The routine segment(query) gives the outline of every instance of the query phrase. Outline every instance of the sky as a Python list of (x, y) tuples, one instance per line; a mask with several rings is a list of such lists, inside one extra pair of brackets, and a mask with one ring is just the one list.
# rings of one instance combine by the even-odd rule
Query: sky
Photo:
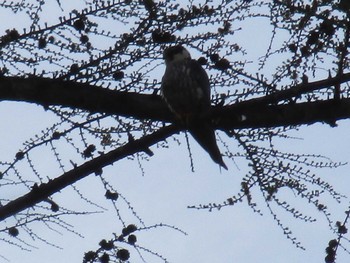
[[(296, 249), (291, 242), (287, 240), (267, 210), (263, 210), (263, 216), (253, 212), (245, 202), (217, 211), (187, 209), (187, 205), (194, 205), (221, 202), (239, 191), (241, 179), (247, 171), (243, 161), (235, 163), (225, 160), (230, 170), (222, 171), (212, 162), (207, 154), (191, 139), (191, 145), (194, 157), (195, 173), (191, 171), (184, 134), (175, 137), (182, 142), (180, 146), (175, 142), (170, 141), (168, 149), (151, 148), (155, 155), (147, 162), (143, 162), (144, 175), (135, 161), (123, 160), (104, 169), (104, 174), (116, 187), (146, 224), (150, 226), (161, 222), (178, 228), (187, 233), (186, 235), (171, 228), (163, 227), (137, 233), (138, 243), (164, 256), (171, 262), (242, 262), (246, 263), (265, 262), (282, 262), (286, 263), (305, 262), (313, 263), (322, 262), (325, 256), (324, 250), (329, 240), (336, 237), (330, 232), (327, 221), (312, 208), (305, 203), (300, 203), (302, 209), (319, 219), (316, 223), (305, 223), (281, 214), (284, 221), (307, 250)], [(81, 262), (83, 253), (97, 248), (100, 240), (111, 238), (111, 232), (118, 234), (122, 227), (113, 209), (109, 207), (109, 211), (88, 216), (68, 217), (67, 220), (82, 237), (65, 231), (58, 233), (51, 231), (39, 224), (33, 227), (47, 239), (63, 249), (59, 249), (42, 243), (31, 243), (37, 247), (28, 252), (7, 244), (1, 245), (0, 254), (7, 258), (12, 262)], [(33, 104), (0, 102), (0, 120), (3, 125), (0, 131), (0, 160), (7, 160), (16, 153), (24, 141), (38, 133), (48, 125), (56, 120), (52, 114)], [(332, 128), (324, 124), (319, 124), (303, 127), (298, 131), (294, 131), (290, 134), (304, 139), (287, 140), (279, 142), (280, 148), (300, 153), (314, 153), (329, 156), (333, 161), (350, 162), (349, 135), (350, 122), (346, 120), (338, 122), (338, 127)], [(335, 170), (317, 170), (320, 176), (334, 185), (339, 192), (349, 194), (349, 165)], [(93, 176), (75, 184), (83, 192), (92, 192), (96, 201), (106, 205), (99, 180)], [(54, 200), (71, 208), (80, 209), (81, 203), (71, 202), (71, 189), (66, 189), (64, 194), (54, 196)], [(344, 212), (349, 203), (345, 200), (341, 206), (330, 200), (331, 210), (340, 221), (345, 217)], [(127, 222), (139, 224), (124, 203), (120, 202), (122, 216)], [(38, 158), (44, 159), (42, 170), (50, 175), (51, 161), (43, 152)], [(147, 262), (162, 262), (148, 253), (143, 253)], [(340, 251), (337, 262), (345, 262), (349, 260), (349, 256)], [(135, 251), (131, 250), (133, 262), (142, 262)], [(294, 196), (286, 193), (287, 197), (293, 202), (299, 202)], [(14, 192), (12, 196), (17, 197), (19, 193)], [(226, 140), (225, 134), (219, 134)], [(237, 147), (232, 142), (231, 147)]]
[[(191, 173), (185, 145), (178, 146), (173, 143), (169, 149), (152, 149), (155, 154), (144, 166), (145, 172), (144, 177), (132, 161), (125, 160), (105, 169), (104, 173), (117, 187), (118, 191), (124, 195), (148, 226), (162, 222), (175, 226), (186, 232), (188, 236), (172, 229), (162, 228), (137, 234), (138, 242), (146, 247), (163, 255), (171, 262), (301, 262), (323, 262), (325, 248), (329, 240), (334, 238), (323, 216), (317, 216), (319, 221), (313, 224), (300, 222), (282, 214), (283, 219), (306, 249), (305, 251), (296, 248), (286, 239), (269, 214), (265, 210), (264, 217), (254, 213), (244, 202), (233, 207), (211, 212), (186, 209), (188, 205), (213, 202), (220, 202), (239, 190), (240, 179), (244, 172), (244, 166), (239, 170), (228, 160), (229, 171), (220, 172), (218, 168), (201, 149), (192, 141), (196, 173)], [(38, 243), (34, 243), (38, 248), (28, 252), (6, 245), (6, 250), (2, 253), (13, 262), (23, 262), (23, 257), (28, 262), (81, 262), (82, 253), (96, 248), (99, 241), (104, 238), (111, 238), (111, 232), (119, 233), (121, 227), (112, 209), (104, 214), (67, 218), (75, 226), (75, 230), (84, 235), (84, 239), (63, 230), (62, 235), (47, 230), (39, 225), (35, 227), (50, 241), (63, 248), (62, 250)], [(348, 137), (349, 121), (342, 121), (336, 129), (318, 124), (303, 128), (297, 133), (305, 140), (285, 145), (289, 149), (310, 153), (326, 154), (336, 160), (343, 161), (350, 160), (346, 142)], [(8, 120), (5, 144), (2, 145), (1, 157), (15, 152), (14, 146), (23, 135), (21, 131), (23, 126), (27, 127), (26, 134), (33, 134), (44, 127), (41, 120), (49, 116), (36, 106), (17, 103), (0, 103), (0, 109), (3, 121)], [(335, 170), (322, 170), (322, 177), (331, 182), (341, 193), (348, 193), (348, 166)], [(102, 190), (94, 186), (99, 185), (95, 177), (76, 184), (79, 189), (89, 191), (96, 188), (96, 198), (103, 197)], [(68, 189), (67, 194), (53, 199), (67, 206), (70, 197)], [(338, 214), (340, 221), (344, 216), (344, 207), (338, 207), (334, 204), (331, 210)], [(304, 204), (301, 208), (313, 215), (317, 215), (316, 210)], [(132, 223), (137, 223), (126, 209), (122, 209), (124, 218), (130, 218)], [(148, 262), (159, 262), (153, 257), (148, 257)], [(348, 257), (343, 255), (338, 262), (344, 262)], [(184, 136), (179, 135), (179, 139), (185, 143)], [(137, 256), (133, 262), (141, 262)], [(171, 157), (172, 162), (166, 162)]]

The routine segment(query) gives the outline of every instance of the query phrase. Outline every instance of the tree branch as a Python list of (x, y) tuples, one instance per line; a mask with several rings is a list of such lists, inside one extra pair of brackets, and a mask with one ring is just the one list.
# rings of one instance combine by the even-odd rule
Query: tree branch
[(324, 122), (334, 126), (337, 120), (350, 118), (350, 99), (343, 99), (337, 100), (331, 99), (333, 100), (310, 102), (306, 102), (297, 104), (277, 105), (262, 106), (258, 105), (250, 108), (236, 109), (232, 107), (228, 107), (224, 109), (214, 109), (213, 114), (213, 118), (217, 120), (216, 127), (223, 130), (234, 129), (251, 128), (274, 127), (296, 125), (300, 125), (304, 124), (309, 125), (318, 122)]
[(28, 193), (0, 207), (0, 221), (1, 221), (26, 209), (31, 207), (40, 202), (45, 200), (50, 196), (58, 192), (68, 186), (82, 179), (92, 173), (97, 172), (106, 166), (112, 164), (116, 161), (122, 159), (127, 156), (143, 151), (152, 145), (160, 141), (164, 140), (171, 135), (180, 131), (178, 127), (173, 125), (164, 127), (149, 135), (147, 135), (137, 140), (131, 141), (123, 146), (111, 151), (108, 153), (95, 158), (71, 170), (52, 180), (47, 183), (36, 186)]
[(55, 105), (86, 110), (90, 112), (97, 112), (113, 114), (140, 119), (149, 119), (170, 121), (174, 118), (160, 96), (154, 95), (115, 91), (109, 89), (78, 82), (57, 80), (45, 78), (33, 77), (26, 78), (16, 77), (0, 77), (0, 100), (19, 101), (33, 103), (46, 107)]
[(240, 102), (230, 106), (230, 107), (235, 108), (249, 107), (253, 105), (261, 105), (276, 104), (281, 101), (297, 97), (304, 94), (318, 90), (331, 87), (337, 85), (350, 81), (350, 73), (348, 73), (338, 76), (308, 83), (303, 83), (290, 87), (287, 89), (278, 91), (263, 97), (256, 98), (245, 101)]
[[(127, 92), (119, 92), (87, 84), (67, 81), (61, 81), (35, 77), (26, 78), (12, 77), (2, 77), (0, 81), (0, 100), (24, 101), (38, 104), (43, 106), (56, 105), (82, 109), (92, 112), (97, 112), (113, 114), (140, 119), (148, 119), (156, 121), (174, 122), (174, 117), (160, 96)], [(227, 130), (229, 129), (274, 127), (292, 125), (311, 124), (319, 121), (330, 123), (340, 119), (350, 118), (349, 107), (349, 99), (308, 102), (292, 104), (275, 105), (280, 101), (297, 96), (301, 94), (333, 86), (350, 80), (350, 72), (341, 76), (297, 85), (286, 90), (279, 91), (269, 95), (222, 107), (212, 107), (212, 116), (215, 128)]]

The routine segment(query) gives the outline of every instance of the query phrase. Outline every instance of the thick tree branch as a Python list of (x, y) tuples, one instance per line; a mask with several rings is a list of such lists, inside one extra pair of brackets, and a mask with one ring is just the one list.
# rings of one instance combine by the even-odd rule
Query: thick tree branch
[(90, 112), (97, 112), (113, 114), (142, 119), (171, 120), (173, 116), (170, 112), (160, 96), (155, 95), (141, 94), (129, 92), (120, 92), (83, 83), (79, 83), (71, 81), (65, 81), (35, 77), (26, 78), (14, 77), (2, 77), (0, 80), (0, 100), (19, 101), (34, 103), (45, 107), (55, 105), (86, 110)]
[[(173, 122), (174, 118), (160, 96), (127, 92), (120, 92), (81, 83), (54, 80), (34, 77), (30, 78), (4, 77), (0, 79), (0, 100), (26, 101), (44, 106), (57, 105), (83, 109), (92, 112), (108, 113), (141, 119), (148, 119), (156, 121)], [(350, 80), (350, 72), (339, 77), (302, 84), (263, 97), (249, 100), (232, 105), (212, 108), (212, 115), (215, 127), (223, 130), (246, 128), (274, 127), (292, 125), (311, 124), (317, 122), (323, 122), (332, 123), (340, 119), (350, 118), (350, 110), (349, 99), (333, 100), (277, 105), (275, 104), (280, 101), (295, 97), (301, 94), (329, 87), (346, 82)]]
[(106, 166), (112, 164), (116, 161), (128, 156), (144, 150), (156, 143), (165, 139), (175, 133), (181, 130), (177, 127), (172, 125), (160, 129), (152, 134), (143, 137), (139, 139), (128, 143), (108, 153), (95, 158), (77, 167), (46, 183), (39, 186), (34, 186), (30, 192), (0, 207), (0, 221), (1, 221), (24, 210), (33, 206), (38, 203), (47, 199), (48, 197), (70, 185), (82, 179), (92, 173), (97, 172)]
[(213, 117), (217, 120), (216, 127), (223, 130), (233, 129), (250, 128), (275, 127), (283, 126), (298, 125), (304, 124), (309, 125), (318, 122), (324, 122), (334, 126), (337, 120), (350, 118), (350, 99), (345, 99), (335, 100), (331, 100), (311, 102), (307, 102), (296, 104), (264, 106), (258, 105), (254, 107), (241, 109), (237, 110), (237, 109), (228, 107), (224, 109), (214, 109), (213, 113)]

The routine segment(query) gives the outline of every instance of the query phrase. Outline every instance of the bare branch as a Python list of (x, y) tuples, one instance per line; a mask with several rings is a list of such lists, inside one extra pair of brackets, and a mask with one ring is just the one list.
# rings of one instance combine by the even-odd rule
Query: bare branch
[(169, 126), (162, 128), (152, 134), (144, 136), (140, 139), (131, 141), (125, 145), (93, 159), (79, 166), (44, 184), (37, 186), (35, 184), (30, 192), (0, 207), (0, 220), (3, 220), (22, 211), (27, 208), (29, 208), (38, 203), (46, 199), (55, 193), (93, 173), (99, 171), (104, 167), (112, 164), (118, 160), (143, 150), (156, 143), (179, 131), (179, 129), (175, 126)]
[(0, 100), (20, 101), (38, 104), (46, 107), (56, 105), (73, 108), (78, 108), (86, 110), (92, 113), (96, 112), (107, 113), (132, 117), (142, 119), (148, 118), (149, 119), (170, 120), (172, 115), (163, 101), (160, 96), (127, 92), (118, 92), (84, 83), (35, 77), (26, 78), (14, 77), (2, 77), (0, 80), (1, 91), (0, 89)]
[(297, 125), (309, 125), (318, 122), (324, 122), (333, 125), (338, 120), (350, 118), (350, 99), (341, 99), (339, 100), (333, 100), (309, 102), (295, 104), (264, 106), (254, 106), (241, 109), (233, 107), (229, 107), (221, 109), (214, 109), (213, 115), (213, 119), (217, 119), (217, 128), (224, 130), (231, 129), (251, 128), (274, 127)]
[[(0, 79), (1, 88), (0, 99), (5, 100), (24, 101), (38, 104), (46, 107), (52, 105), (59, 105), (74, 108), (78, 108), (93, 112), (106, 113), (131, 117), (138, 119), (149, 119), (155, 121), (174, 122), (173, 114), (168, 109), (159, 95), (115, 91), (83, 83), (47, 79), (34, 77), (30, 78), (7, 77)], [(215, 127), (226, 130), (230, 129), (272, 127), (294, 125), (311, 124), (317, 122), (332, 122), (350, 117), (349, 99), (308, 102), (294, 104), (272, 105), (280, 101), (306, 93), (330, 87), (337, 84), (346, 82), (350, 80), (350, 72), (339, 77), (297, 85), (289, 89), (276, 92), (270, 95), (223, 107), (212, 107), (212, 114)]]

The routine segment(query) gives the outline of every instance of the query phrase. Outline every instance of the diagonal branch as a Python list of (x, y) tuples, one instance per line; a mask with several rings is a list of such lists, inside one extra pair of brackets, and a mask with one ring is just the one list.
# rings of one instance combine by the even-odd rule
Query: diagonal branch
[(291, 87), (287, 89), (278, 91), (263, 97), (256, 98), (241, 102), (230, 106), (230, 107), (235, 108), (249, 107), (253, 105), (261, 105), (276, 104), (281, 101), (286, 100), (297, 97), (300, 95), (330, 87), (344, 83), (350, 81), (350, 72), (345, 74), (336, 76), (321, 80), (308, 83), (302, 83)]
[(36, 186), (28, 193), (0, 207), (0, 221), (1, 221), (26, 209), (31, 207), (40, 202), (45, 200), (50, 196), (57, 192), (89, 175), (102, 169), (102, 168), (128, 156), (144, 150), (156, 143), (165, 139), (171, 135), (180, 131), (178, 127), (172, 125), (161, 128), (157, 131), (149, 135), (147, 135), (137, 140), (131, 141), (123, 146), (111, 151), (108, 153), (95, 158), (63, 174), (55, 179), (51, 180), (47, 183)]

